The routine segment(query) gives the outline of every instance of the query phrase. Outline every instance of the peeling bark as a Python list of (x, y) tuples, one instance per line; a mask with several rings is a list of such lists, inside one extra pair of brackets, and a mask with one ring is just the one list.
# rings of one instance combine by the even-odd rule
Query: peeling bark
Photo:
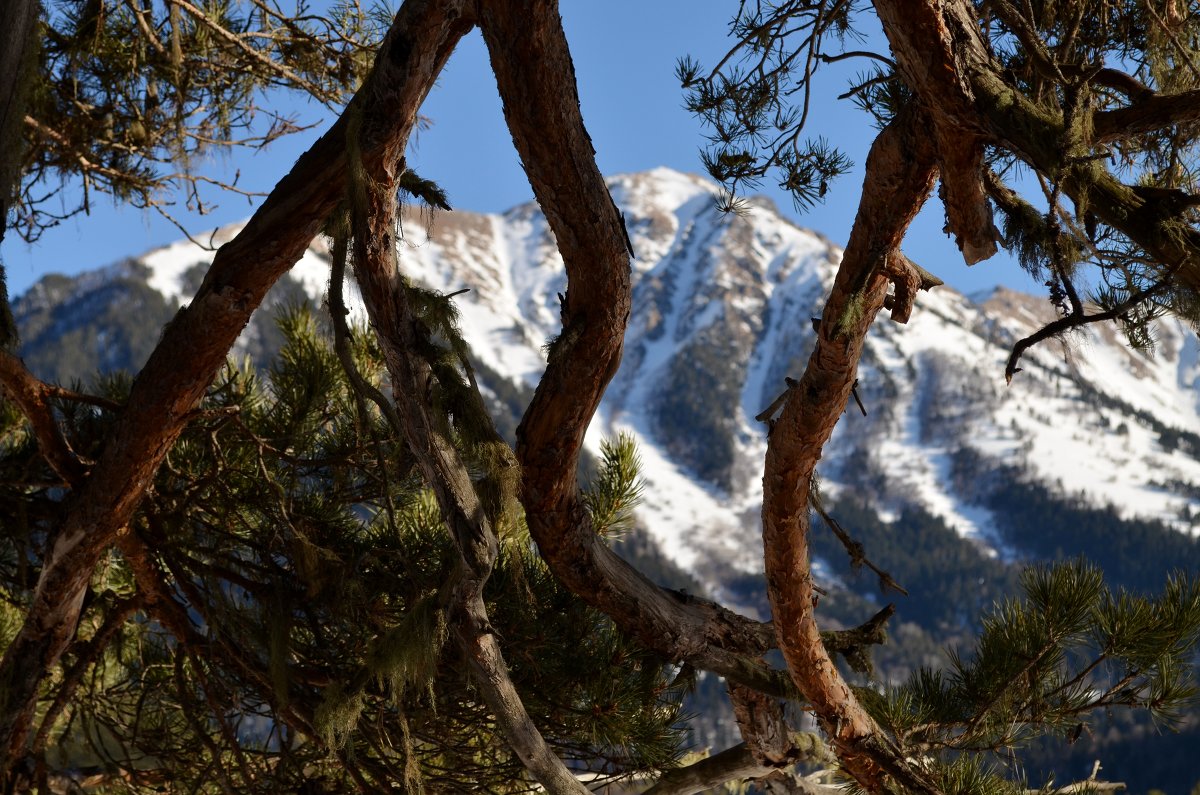
[(815, 349), (797, 386), (789, 391), (785, 406), (769, 439), (764, 473), (763, 534), (767, 582), (779, 644), (795, 683), (808, 700), (846, 770), (861, 786), (874, 793), (887, 789), (886, 773), (900, 778), (904, 785), (918, 791), (929, 791), (918, 773), (892, 752), (886, 738), (841, 677), (823, 643), (814, 616), (815, 597), (808, 547), (810, 481), (820, 455), (849, 399), (867, 330), (884, 303), (888, 280), (886, 270), (908, 226), (932, 189), (937, 158), (919, 115), (908, 110), (881, 132), (868, 155), (863, 191), (853, 230), (824, 312)]
[(937, 147), (948, 224), (968, 265), (987, 259), (996, 253), (999, 234), (992, 221), (991, 209), (984, 190), (983, 171), (984, 131), (974, 107), (973, 90), (962, 71), (961, 57), (937, 8), (933, 3), (907, 0), (877, 0), (874, 4), (896, 59), (898, 69), (918, 97), (918, 102), (927, 110)]
[[(347, 121), (344, 116), (304, 155), (277, 186), (238, 236), (220, 249), (193, 302), (178, 313), (134, 383), (128, 404), (111, 433), (91, 474), (68, 499), (64, 521), (53, 540), (22, 627), (0, 664), (0, 777), (23, 752), (41, 680), (58, 661), (74, 635), (86, 589), (95, 564), (130, 519), (159, 466), (249, 318), (271, 285), (298, 260), (344, 192), (346, 168), (344, 144)], [(458, 40), (472, 26), (464, 11), (465, 0), (409, 0), (399, 11), (381, 47), (372, 75), (359, 95), (364, 119), (384, 119), (362, 148), (368, 172), (404, 146), (415, 123), (417, 110)]]

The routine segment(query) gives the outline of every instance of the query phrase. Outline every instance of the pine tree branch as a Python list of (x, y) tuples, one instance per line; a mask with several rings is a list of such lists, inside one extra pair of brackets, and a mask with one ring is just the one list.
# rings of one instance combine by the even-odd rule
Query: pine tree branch
[(123, 408), (123, 404), (104, 397), (76, 391), (53, 384), (42, 382), (47, 395), (61, 400), (94, 406), (115, 413), (120, 412)]
[(32, 742), (30, 753), (34, 758), (42, 754), (50, 733), (83, 680), (84, 676), (113, 638), (131, 616), (143, 607), (144, 599), (143, 594), (135, 594), (108, 609), (100, 626), (87, 641), (76, 644), (73, 650), (75, 661), (63, 674), (50, 705), (46, 709), (39, 728)]
[(343, 291), (350, 230), (346, 228), (338, 230), (331, 252), (332, 260), (328, 296), (329, 312), (334, 332), (334, 347), (335, 353), (350, 384), (351, 392), (360, 416), (372, 437), (379, 458), (384, 498), (389, 517), (393, 522), (396, 512), (388, 477), (387, 464), (383, 459), (382, 442), (372, 425), (365, 401), (370, 400), (382, 414), (397, 437), (403, 436), (403, 426), (395, 407), (377, 388), (363, 377), (355, 362), (351, 348), (351, 335), (346, 321), (349, 311), (344, 304)]
[[(152, 576), (157, 569), (142, 569), (137, 581), (139, 589), (147, 595), (147, 607), (154, 619), (169, 631), (180, 645), (217, 666), (231, 666), (239, 671), (246, 682), (263, 694), (264, 700), (271, 701), (274, 693), (273, 684), (249, 649), (225, 633), (220, 617), (212, 613), (210, 603), (190, 580), (187, 570), (169, 555), (162, 555), (162, 562), (165, 572), (158, 576)], [(278, 708), (279, 715), (289, 727), (316, 741), (322, 737), (316, 729), (312, 711), (300, 702), (293, 701)], [(197, 613), (210, 631), (210, 636), (201, 635), (188, 612), (189, 608)], [(133, 556), (150, 555), (150, 548), (144, 540), (134, 537), (125, 542), (126, 551), (133, 545), (142, 545), (146, 551)], [(186, 606), (167, 591), (166, 573), (170, 573), (171, 581), (186, 601)]]
[(192, 730), (192, 736), (196, 737), (201, 747), (196, 751), (207, 750), (211, 761), (209, 768), (212, 772), (212, 777), (226, 795), (236, 795), (239, 789), (230, 777), (227, 765), (223, 763), (221, 749), (212, 738), (208, 730), (208, 721), (197, 714), (196, 707), (190, 697), (194, 693), (195, 687), (184, 671), (189, 655), (185, 652), (174, 655), (173, 673), (180, 711)]
[(1019, 41), (1025, 52), (1039, 72), (1050, 79), (1060, 82), (1066, 82), (1058, 64), (1050, 53), (1037, 30), (1035, 30), (1025, 15), (1007, 0), (987, 0), (987, 5), (1009, 29)]
[(53, 412), (49, 399), (56, 390), (34, 376), (19, 358), (9, 352), (0, 350), (0, 386), (30, 423), (42, 454), (48, 464), (63, 481), (73, 488), (79, 488), (92, 462), (83, 459), (74, 452)]
[(1032, 334), (1020, 340), (1014, 345), (1005, 368), (1005, 379), (1010, 385), (1014, 375), (1022, 370), (1017, 365), (1025, 352), (1030, 348), (1048, 339), (1059, 336), (1069, 330), (1093, 323), (1118, 319), (1140, 304), (1162, 292), (1170, 286), (1172, 279), (1179, 269), (1178, 265), (1169, 269), (1157, 282), (1134, 294), (1125, 301), (1106, 311), (1093, 314), (1076, 312), (1047, 324)]
[(1095, 760), (1092, 771), (1087, 779), (1071, 783), (1058, 788), (1034, 790), (1025, 790), (1025, 795), (1076, 795), (1076, 793), (1103, 793), (1114, 792), (1126, 789), (1126, 784), (1118, 782), (1106, 782), (1098, 780), (1098, 775), (1101, 768), (1101, 760)]
[[(1062, 191), (1078, 203), (1082, 201), (1097, 218), (1123, 234), (1159, 263), (1163, 272), (1178, 266), (1175, 276), (1192, 291), (1200, 290), (1200, 230), (1195, 229), (1188, 216), (1189, 202), (1177, 190), (1162, 194), (1137, 186), (1124, 184), (1107, 171), (1099, 159), (1070, 155), (1065, 161), (1062, 142), (1069, 132), (1062, 112), (1035, 103), (1007, 79), (991, 57), (978, 25), (974, 6), (965, 0), (949, 0), (939, 6), (940, 21), (951, 36), (958, 61), (970, 65), (965, 71), (976, 99), (973, 123), (985, 126), (990, 141), (1016, 156), (1042, 174), (1055, 174)], [(930, 108), (931, 115), (942, 113), (956, 119), (959, 107)], [(1093, 135), (1091, 145), (1099, 143)]]
[(303, 89), (315, 98), (325, 98), (325, 93), (320, 88), (283, 64), (268, 57), (222, 26), (213, 21), (211, 14), (200, 9), (185, 0), (164, 0), (169, 5), (176, 6), (185, 11), (197, 24), (211, 31), (214, 35), (240, 51), (249, 59), (267, 71), (276, 75)]
[[(106, 437), (102, 455), (84, 485), (66, 502), (62, 524), (57, 528), (24, 622), (0, 663), (0, 780), (23, 748), (40, 682), (71, 642), (91, 572), (120, 529), (127, 525), (152, 478), (240, 333), (272, 284), (300, 257), (344, 193), (346, 169), (344, 144), (347, 121), (344, 116), (302, 156), (235, 239), (220, 248), (194, 300), (173, 319), (133, 386), (126, 409)], [(377, 56), (374, 69), (354, 101), (364, 119), (376, 122), (362, 148), (367, 170), (402, 150), (417, 120), (417, 110), (458, 40), (472, 27), (467, 0), (408, 0), (399, 10)]]

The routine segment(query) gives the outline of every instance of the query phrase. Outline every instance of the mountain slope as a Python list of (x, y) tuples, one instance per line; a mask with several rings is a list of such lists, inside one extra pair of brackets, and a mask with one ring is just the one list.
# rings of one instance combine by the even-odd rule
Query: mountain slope
[[(1111, 582), (1137, 589), (1158, 588), (1170, 567), (1200, 570), (1200, 346), (1194, 333), (1171, 321), (1157, 325), (1157, 355), (1133, 351), (1110, 326), (1093, 326), (1028, 352), (1011, 387), (1003, 384), (1004, 363), (1013, 344), (1055, 317), (1047, 301), (1002, 289), (974, 299), (942, 287), (921, 296), (907, 326), (880, 317), (866, 343), (858, 391), (869, 413), (849, 407), (819, 467), (827, 504), (877, 561), (909, 589), (888, 629), (893, 641), (876, 655), (880, 679), (900, 677), (915, 664), (938, 665), (940, 648), (974, 634), (978, 612), (1014, 589), (1013, 560), (1085, 556), (1104, 564)], [(814, 343), (811, 318), (819, 316), (841, 254), (831, 242), (786, 220), (767, 202), (757, 201), (750, 217), (723, 216), (714, 209), (715, 186), (697, 177), (660, 169), (612, 178), (610, 188), (627, 221), (634, 250), (634, 297), (624, 359), (587, 437), (590, 449), (622, 430), (637, 435), (646, 483), (639, 519), (644, 533), (625, 540), (621, 551), (658, 580), (709, 591), (746, 612), (767, 613), (759, 528), (760, 482), (767, 427), (753, 420), (801, 371)], [(558, 330), (559, 296), (567, 287), (551, 232), (535, 204), (496, 214), (405, 212), (400, 260), (410, 277), (447, 293), (471, 288), (454, 299), (483, 384), (509, 435), (544, 367), (544, 345)], [(76, 278), (47, 276), (13, 303), (27, 363), (41, 376), (64, 382), (117, 368), (138, 369), (158, 339), (161, 327), (197, 288), (213, 253), (184, 241)], [(1060, 780), (1086, 777), (1092, 758), (1104, 758), (1106, 772), (1141, 792), (1153, 787), (1186, 792), (1195, 775), (1165, 757), (1151, 769), (1148, 726), (1121, 724), (1064, 750), (1057, 745), (1030, 759), (1031, 770), (1055, 770)], [(271, 316), (299, 299), (319, 304), (328, 280), (328, 247), (317, 240), (257, 312), (234, 352), (266, 363), (278, 344)], [(817, 607), (823, 627), (859, 623), (879, 606), (874, 579), (857, 575), (828, 533), (814, 533), (818, 577), (830, 588)], [(715, 678), (702, 678), (691, 706), (697, 740), (722, 748), (737, 740)], [(1190, 715), (1183, 740), (1195, 743), (1200, 717)], [(233, 226), (213, 233), (214, 245), (237, 233)], [(921, 263), (934, 272), (961, 265)], [(364, 319), (351, 287), (352, 313)]]
[[(1001, 289), (976, 302), (945, 287), (921, 295), (908, 326), (879, 319), (864, 354), (859, 391), (869, 415), (851, 410), (840, 424), (820, 470), (827, 492), (864, 494), (887, 517), (915, 505), (1005, 555), (1009, 554), (988, 503), (989, 472), (1015, 471), (1050, 490), (1189, 532), (1200, 509), (1200, 351), (1195, 334), (1170, 321), (1159, 325), (1157, 356), (1131, 350), (1110, 326), (1087, 327), (1068, 342), (1044, 344), (1027, 353), (1011, 388), (1002, 382), (1003, 363), (1013, 343), (1054, 317), (1046, 301)], [(758, 517), (766, 427), (752, 419), (784, 389), (784, 376), (800, 374), (812, 344), (811, 318), (818, 315), (841, 252), (828, 241), (783, 219), (770, 204), (759, 200), (749, 217), (722, 216), (714, 207), (715, 186), (697, 177), (660, 169), (611, 179), (614, 198), (625, 214), (635, 252), (633, 311), (624, 360), (587, 439), (594, 450), (602, 437), (629, 430), (639, 438), (647, 486), (641, 521), (670, 558), (711, 586), (761, 568)], [(401, 260), (411, 277), (443, 292), (471, 289), (457, 298), (464, 334), (485, 368), (523, 388), (535, 385), (544, 363), (543, 344), (558, 331), (559, 296), (567, 287), (551, 232), (535, 204), (496, 214), (406, 212)], [(15, 302), (28, 359), (50, 377), (64, 378), (53, 341), (74, 330), (76, 347), (99, 308), (136, 300), (153, 329), (195, 288), (211, 253), (184, 242), (75, 280), (49, 276)], [(267, 303), (269, 308), (303, 295), (319, 301), (328, 279), (327, 248), (318, 240)], [(115, 355), (109, 331), (91, 336), (95, 366), (138, 365), (158, 332)], [(266, 356), (271, 338), (269, 318), (252, 323), (239, 352)], [(959, 465), (964, 450), (974, 455), (970, 468)], [(217, 231), (216, 244), (237, 230)]]

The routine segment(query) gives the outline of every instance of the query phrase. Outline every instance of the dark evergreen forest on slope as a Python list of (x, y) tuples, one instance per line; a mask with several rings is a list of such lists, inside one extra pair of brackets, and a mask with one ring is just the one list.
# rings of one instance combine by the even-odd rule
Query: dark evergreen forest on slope
[[(882, 591), (877, 577), (866, 568), (855, 569), (838, 539), (816, 519), (813, 547), (830, 582), (817, 610), (831, 626), (851, 627), (863, 622), (889, 601), (897, 606), (889, 627), (889, 644), (874, 651), (875, 675), (862, 682), (898, 682), (917, 666), (944, 666), (946, 649), (968, 644), (978, 630), (978, 619), (991, 605), (1018, 592), (1018, 572), (1025, 563), (1085, 557), (1102, 568), (1110, 584), (1139, 592), (1155, 592), (1172, 570), (1200, 571), (1200, 542), (1158, 522), (1122, 518), (1112, 506), (1096, 507), (1077, 495), (1059, 493), (1033, 481), (1016, 465), (999, 470), (965, 447), (953, 454), (951, 476), (994, 518), (997, 543), (1011, 558), (1003, 560), (916, 506), (885, 522), (870, 501), (868, 489), (829, 499), (829, 513), (862, 545), (868, 558), (909, 592)], [(176, 308), (145, 284), (137, 263), (129, 262), (130, 273), (97, 291), (79, 291), (86, 301), (69, 300), (78, 285), (71, 279), (49, 277), (16, 304), (24, 335), (23, 356), (37, 375), (61, 383), (89, 383), (99, 373), (138, 369)], [(1096, 758), (1102, 760), (1105, 780), (1127, 781), (1133, 794), (1159, 789), (1170, 795), (1187, 795), (1200, 785), (1200, 772), (1181, 760), (1200, 746), (1200, 709), (1194, 709), (1173, 726), (1157, 725), (1116, 712), (1099, 729), (1074, 740), (1050, 739), (1020, 754), (1032, 782), (1052, 773), (1060, 782), (1087, 777)], [(738, 740), (723, 686), (712, 676), (701, 676), (687, 702), (697, 744), (723, 747)], [(696, 579), (666, 558), (647, 535), (635, 532), (618, 542), (623, 555), (659, 583), (694, 593), (704, 590)], [(279, 341), (272, 318), (284, 307), (304, 300), (302, 288), (286, 279), (278, 285), (239, 351), (261, 364), (269, 361)], [(498, 429), (510, 440), (532, 392), (483, 365), (476, 370), (491, 402)], [(762, 576), (745, 574), (723, 584), (732, 601), (765, 617), (770, 614)], [(719, 447), (695, 452), (703, 469), (720, 470)], [(1200, 449), (1200, 437), (1186, 433), (1172, 439), (1181, 447)], [(709, 398), (702, 390), (684, 390), (691, 399)]]

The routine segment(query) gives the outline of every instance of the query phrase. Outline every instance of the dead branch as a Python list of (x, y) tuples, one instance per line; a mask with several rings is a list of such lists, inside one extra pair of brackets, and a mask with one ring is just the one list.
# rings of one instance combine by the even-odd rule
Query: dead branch
[(1046, 340), (1059, 336), (1072, 329), (1093, 323), (1118, 319), (1140, 304), (1152, 298), (1166, 289), (1179, 268), (1177, 266), (1168, 270), (1166, 274), (1155, 283), (1135, 293), (1119, 304), (1103, 312), (1088, 314), (1082, 311), (1077, 311), (1050, 323), (1014, 344), (1005, 368), (1005, 382), (1010, 384), (1014, 375), (1022, 370), (1017, 365), (1026, 350)]
[(18, 407), (30, 423), (42, 454), (48, 464), (63, 481), (75, 489), (83, 480), (92, 462), (85, 460), (75, 453), (62, 431), (48, 399), (56, 393), (54, 389), (35, 377), (18, 357), (0, 349), (0, 387)]
[(819, 494), (815, 488), (810, 488), (809, 502), (813, 509), (842, 544), (850, 560), (852, 568), (856, 569), (864, 565), (873, 571), (879, 579), (880, 590), (885, 592), (889, 588), (907, 596), (908, 592), (886, 571), (880, 568), (867, 558), (864, 545), (852, 537), (848, 533), (833, 516), (826, 511)]
[(909, 320), (918, 290), (929, 290), (944, 283), (943, 281), (915, 263), (898, 250), (894, 250), (885, 258), (884, 271), (893, 285), (894, 293), (885, 298), (885, 307), (890, 310), (890, 317), (894, 322), (905, 324)]

